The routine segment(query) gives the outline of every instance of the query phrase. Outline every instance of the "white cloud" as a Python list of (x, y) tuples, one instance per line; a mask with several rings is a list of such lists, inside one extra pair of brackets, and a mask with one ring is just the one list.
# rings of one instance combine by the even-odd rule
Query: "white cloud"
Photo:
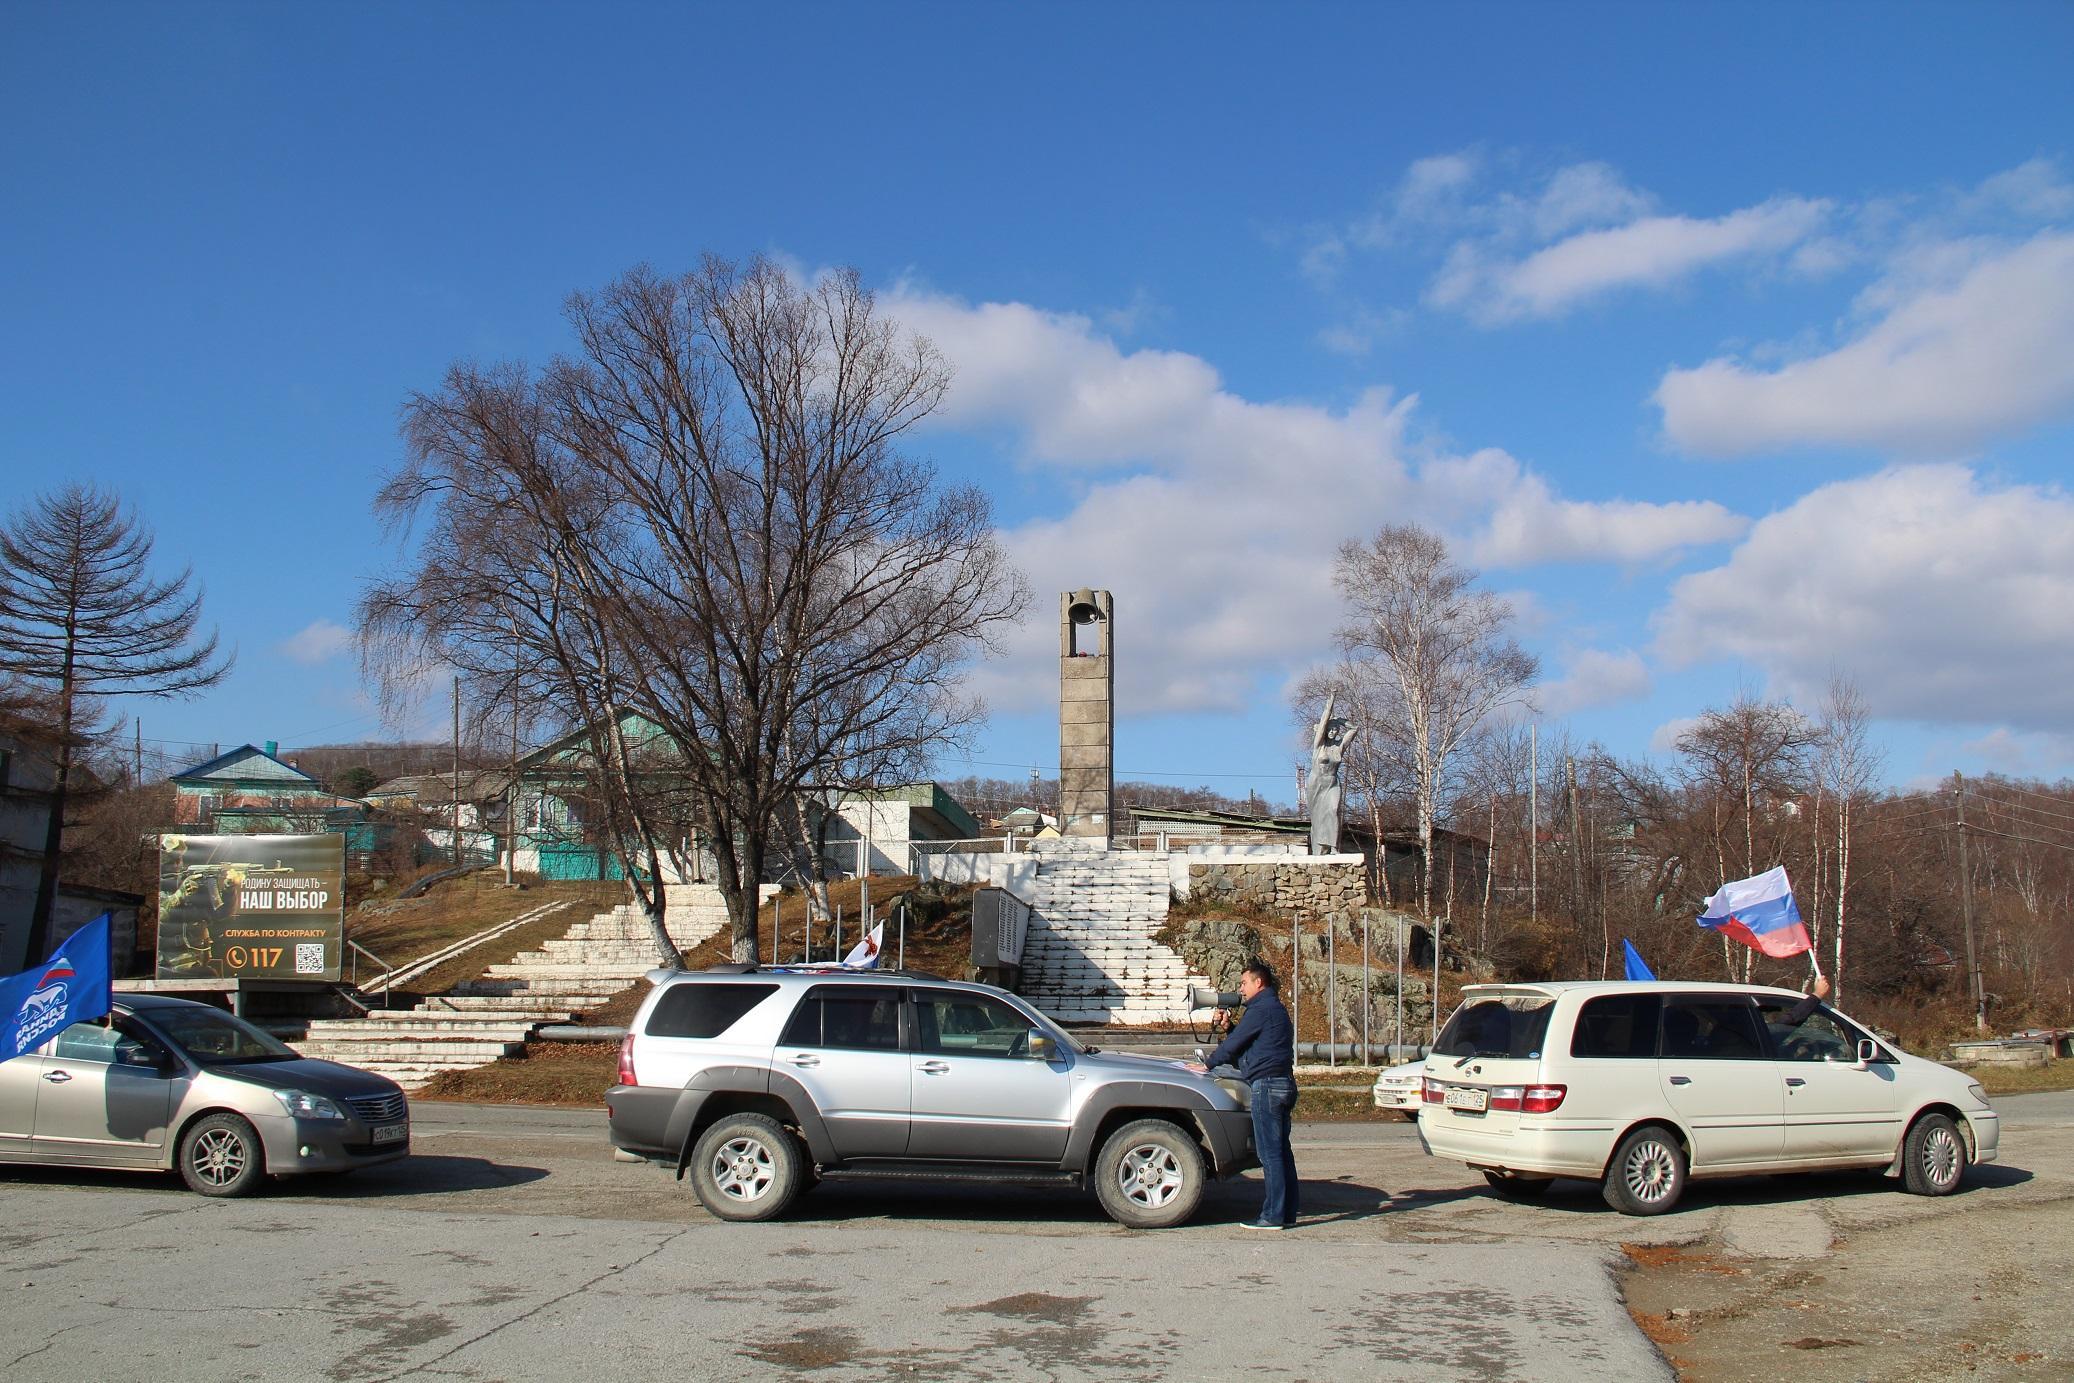
[(1057, 695), (1052, 593), (1084, 586), (1108, 588), (1117, 598), (1119, 703), (1126, 712), (1244, 708), (1257, 700), (1264, 680), (1326, 653), (1339, 608), (1329, 578), (1336, 547), (1387, 522), (1416, 520), (1451, 532), (1483, 527), (1514, 490), (1528, 490), (1536, 515), (1553, 515), (1567, 534), (1532, 560), (1653, 554), (1687, 540), (1695, 528), (1720, 537), (1718, 510), (1692, 518), (1682, 506), (1665, 506), (1671, 521), (1652, 521), (1653, 506), (1614, 504), (1597, 524), (1593, 505), (1559, 500), (1542, 480), (1500, 451), (1414, 467), (1405, 435), (1416, 399), (1372, 390), (1341, 409), (1305, 402), (1248, 400), (1229, 391), (1208, 362), (1179, 352), (1121, 351), (1085, 318), (1014, 304), (969, 304), (903, 287), (885, 296), (888, 312), (935, 342), (957, 369), (952, 391), (930, 425), (1013, 432), (1022, 469), (1059, 477), (1058, 498), (1045, 515), (1007, 527), (1003, 539), (1039, 594), (1027, 623), (1008, 640), (1008, 659), (981, 670), (975, 687), (996, 706), (1011, 710), (1041, 707)]
[(2029, 486), (1990, 487), (1961, 465), (1899, 467), (1823, 487), (1759, 522), (1723, 566), (1680, 578), (1656, 620), (1659, 652), (1676, 664), (1738, 658), (1766, 671), (1776, 692), (1812, 706), (1836, 669), (1853, 678), (1878, 716), (2067, 733), (2074, 724), (2074, 557), (2074, 499), (2059, 489)]
[(2047, 776), (2063, 771), (2063, 766), (2074, 759), (2074, 734), (2050, 734), (2020, 733), (2001, 727), (1961, 745), (1964, 752), (1973, 756), (1991, 771), (2017, 776)]
[[(1914, 456), (1954, 455), (2074, 410), (2074, 233), (2044, 233), (2019, 246), (1981, 259), (1965, 246), (1944, 259), (1968, 264), (1956, 281), (1907, 294), (1856, 340), (1830, 353), (1764, 372), (1725, 357), (1665, 375), (1655, 395), (1670, 442), (1695, 453), (1730, 455), (1798, 446), (1863, 446)], [(1934, 277), (1937, 268), (1918, 256), (1910, 272)]]
[(1564, 675), (1539, 687), (1535, 698), (1543, 714), (1557, 720), (1586, 709), (1641, 699), (1653, 690), (1652, 680), (1642, 656), (1631, 650), (1612, 651), (1588, 648), (1573, 651), (1564, 660)]
[(1522, 468), (1514, 458), (1494, 448), (1428, 465), (1422, 477), (1433, 490), (1489, 511), (1469, 539), (1468, 558), (1478, 566), (1517, 567), (1552, 561), (1597, 560), (1632, 563), (1659, 558), (1687, 548), (1733, 540), (1746, 530), (1750, 521), (1711, 501), (1681, 501), (1660, 504), (1622, 500), (1584, 502), (1559, 498), (1545, 479)]
[(1817, 231), (1830, 211), (1828, 202), (1780, 198), (1710, 220), (1674, 215), (1647, 216), (1614, 227), (1581, 231), (1515, 261), (1495, 256), (1487, 246), (1462, 245), (1429, 290), (1429, 301), (1442, 306), (1460, 306), (1484, 324), (1557, 316), (1585, 300), (1624, 287), (1665, 287), (1709, 266), (1729, 260), (1788, 250)]
[(296, 663), (311, 666), (326, 662), (346, 651), (354, 644), (353, 632), (328, 619), (319, 619), (278, 645), (279, 651)]
[(1662, 723), (1653, 732), (1649, 742), (1650, 752), (1667, 757), (1676, 754), (1678, 742), (1687, 732), (1697, 727), (1700, 722), (1698, 717), (1679, 717)]

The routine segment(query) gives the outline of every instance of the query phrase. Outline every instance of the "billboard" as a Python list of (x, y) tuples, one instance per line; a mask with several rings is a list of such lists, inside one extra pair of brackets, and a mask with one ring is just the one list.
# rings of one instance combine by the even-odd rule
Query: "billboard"
[(344, 836), (330, 833), (313, 835), (214, 835), (168, 834), (160, 836), (160, 889), (156, 976), (161, 979), (275, 979), (337, 982), (341, 976), (344, 888)]

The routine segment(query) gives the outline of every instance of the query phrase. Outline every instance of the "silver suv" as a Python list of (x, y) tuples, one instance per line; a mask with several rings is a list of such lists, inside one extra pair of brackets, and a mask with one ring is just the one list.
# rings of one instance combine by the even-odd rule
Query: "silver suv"
[(1103, 1052), (1078, 1042), (1020, 998), (997, 988), (908, 972), (853, 972), (725, 966), (700, 973), (662, 970), (623, 1040), (617, 1084), (607, 1092), (611, 1138), (621, 1156), (674, 1167), (716, 1217), (739, 1221), (769, 1219), (820, 1178), (904, 1177), (1093, 1187), (1108, 1215), (1128, 1227), (1156, 1228), (1179, 1224), (1195, 1212), (1208, 1176), (1226, 1177), (1257, 1165), (1243, 1086), (1194, 1073), (1175, 1061)]

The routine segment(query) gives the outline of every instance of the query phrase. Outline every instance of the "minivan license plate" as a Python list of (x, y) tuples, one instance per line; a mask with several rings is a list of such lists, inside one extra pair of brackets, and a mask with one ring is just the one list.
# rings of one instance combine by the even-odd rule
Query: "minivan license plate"
[(1449, 1087), (1443, 1090), (1443, 1105), (1448, 1108), (1481, 1112), (1487, 1110), (1488, 1092), (1482, 1089)]
[(384, 1144), (405, 1141), (408, 1137), (408, 1124), (375, 1127), (372, 1131), (372, 1141), (376, 1144)]

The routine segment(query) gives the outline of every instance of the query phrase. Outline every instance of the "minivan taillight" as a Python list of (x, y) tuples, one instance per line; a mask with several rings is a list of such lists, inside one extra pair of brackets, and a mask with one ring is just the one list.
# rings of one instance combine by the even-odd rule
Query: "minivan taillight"
[(1563, 1101), (1567, 1089), (1564, 1085), (1496, 1086), (1490, 1092), (1488, 1109), (1495, 1111), (1530, 1113), (1546, 1113), (1554, 1111)]
[(1425, 1104), (1443, 1104), (1444, 1097), (1440, 1086), (1430, 1077), (1422, 1077), (1422, 1099)]
[(634, 1049), (634, 1034), (630, 1029), (623, 1038), (620, 1048), (617, 1075), (617, 1083), (629, 1086), (637, 1084), (633, 1059)]

